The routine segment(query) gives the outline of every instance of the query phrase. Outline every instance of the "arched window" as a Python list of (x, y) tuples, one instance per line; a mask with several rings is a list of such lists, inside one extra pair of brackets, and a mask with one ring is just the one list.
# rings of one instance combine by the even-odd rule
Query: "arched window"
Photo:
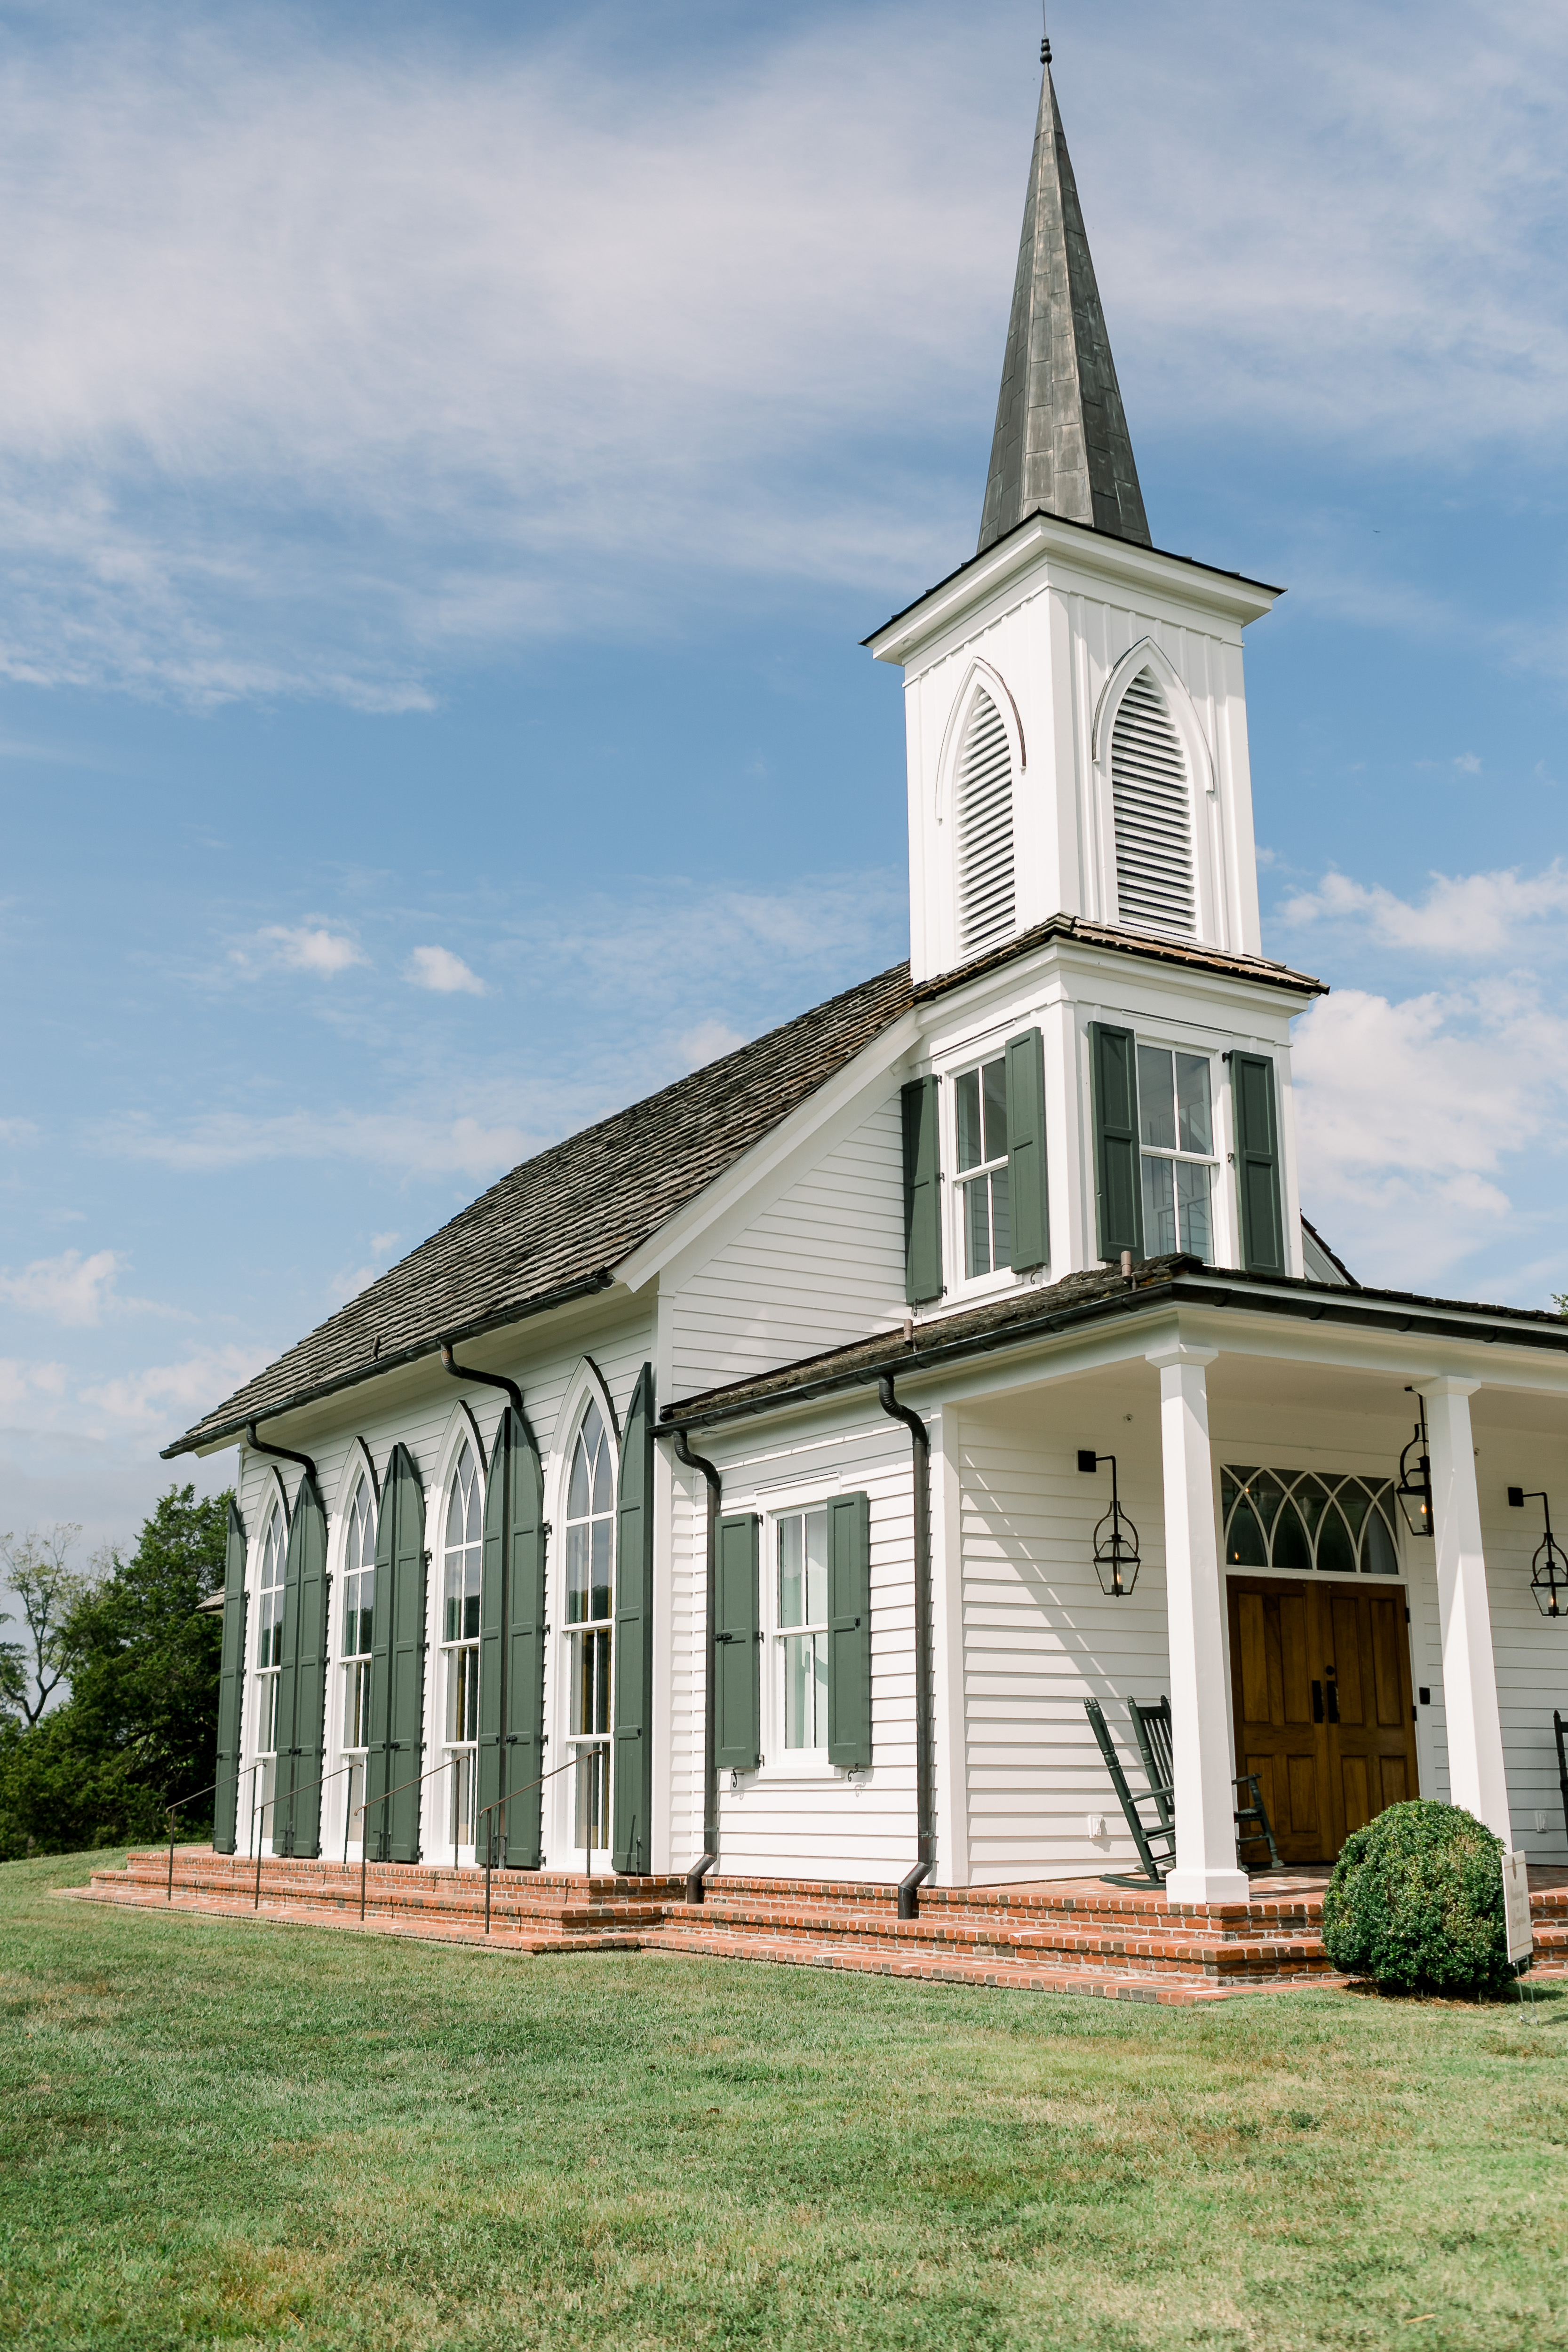
[(478, 1726), (479, 1645), (482, 1534), (482, 1500), (479, 1475), (471, 1447), (465, 1439), (452, 1473), (445, 1526), (444, 1559), (443, 1669), (445, 1679), (445, 1751), (450, 1769), (450, 1842), (454, 1848), (473, 1844), (473, 1780)]
[(976, 955), (1011, 937), (1016, 922), (1012, 754), (1005, 729), (995, 702), (983, 690), (978, 693), (967, 723), (954, 776), (954, 802), (959, 948), (962, 956)]
[(615, 1536), (615, 1474), (612, 1444), (597, 1402), (589, 1402), (571, 1456), (566, 1508), (565, 1610), (569, 1652), (569, 1732), (577, 1766), (574, 1775), (574, 1843), (590, 1856), (609, 1847), (612, 1629)]
[(1127, 927), (1190, 938), (1196, 930), (1190, 785), (1185, 757), (1162, 688), (1152, 669), (1145, 667), (1127, 688), (1116, 717), (1110, 745), (1119, 921)]
[(363, 1832), (363, 1776), (369, 1737), (369, 1704), (374, 1604), (376, 1517), (374, 1498), (368, 1478), (362, 1476), (356, 1485), (347, 1516), (342, 1569), (343, 1601), (340, 1633), (344, 1687), (342, 1761), (352, 1767), (347, 1773), (346, 1837)]
[(274, 1501), (263, 1531), (258, 1617), (258, 1630), (257, 1661), (258, 1673), (256, 1757), (261, 1769), (254, 1776), (260, 1783), (252, 1802), (261, 1811), (265, 1832), (271, 1822), (264, 1809), (271, 1804), (275, 1788), (278, 1700), (284, 1622), (287, 1540), (281, 1507)]

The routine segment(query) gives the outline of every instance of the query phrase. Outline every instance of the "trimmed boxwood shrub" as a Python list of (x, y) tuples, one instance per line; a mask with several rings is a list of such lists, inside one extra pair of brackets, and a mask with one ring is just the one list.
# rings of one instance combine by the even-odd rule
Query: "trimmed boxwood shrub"
[(1513, 1977), (1507, 1955), (1500, 1862), (1501, 1842), (1476, 1818), (1459, 1807), (1415, 1800), (1393, 1805), (1347, 1839), (1325, 1892), (1322, 1940), (1331, 1963), (1343, 1973), (1366, 1976), (1388, 1992), (1426, 1992), (1476, 1997), (1500, 1991)]

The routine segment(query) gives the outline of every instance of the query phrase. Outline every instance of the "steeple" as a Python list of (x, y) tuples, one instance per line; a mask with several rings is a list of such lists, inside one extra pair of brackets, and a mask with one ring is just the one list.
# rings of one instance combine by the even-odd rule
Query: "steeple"
[(1151, 541), (1111, 352), (1050, 71), (1049, 41), (1042, 43), (1043, 85), (979, 544), (981, 552), (1037, 509), (1146, 546)]

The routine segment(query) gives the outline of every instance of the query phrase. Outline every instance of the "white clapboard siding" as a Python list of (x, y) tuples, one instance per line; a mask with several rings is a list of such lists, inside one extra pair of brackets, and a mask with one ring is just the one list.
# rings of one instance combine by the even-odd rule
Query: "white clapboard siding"
[(916, 1858), (915, 1803), (912, 1496), (909, 1438), (874, 1409), (826, 1440), (803, 1437), (767, 1452), (749, 1450), (743, 1465), (713, 1448), (725, 1479), (725, 1511), (754, 1509), (763, 1516), (763, 1574), (773, 1572), (770, 1512), (825, 1500), (831, 1494), (865, 1490), (871, 1500), (872, 1766), (864, 1775), (792, 1769), (785, 1753), (771, 1749), (760, 1772), (741, 1775), (736, 1788), (726, 1772), (721, 1783), (721, 1874), (896, 1885)]
[(1197, 927), (1190, 788), (1183, 747), (1153, 672), (1145, 668), (1127, 688), (1113, 729), (1111, 752), (1113, 812), (1119, 919), (1127, 927), (1192, 937)]
[[(960, 1444), (964, 1706), (971, 1883), (980, 1884), (1087, 1874), (1138, 1865), (1082, 1702), (1098, 1696), (1118, 1743), (1132, 1753), (1125, 1699), (1156, 1700), (1168, 1686), (1159, 1457), (1155, 1443), (1123, 1440), (1119, 1451), (1121, 1495), (1141, 1532), (1143, 1565), (1133, 1595), (1116, 1602), (1102, 1595), (1091, 1564), (1093, 1528), (1110, 1496), (1104, 1480), (1089, 1481), (1076, 1468), (1076, 1444), (1093, 1442), (1093, 1431), (1066, 1445), (1059, 1429), (1037, 1436), (1022, 1421), (964, 1412)], [(1090, 1815), (1106, 1819), (1108, 1843), (1091, 1843), (1087, 1823)]]
[(674, 1395), (681, 1396), (762, 1373), (897, 1324), (906, 1311), (900, 1116), (896, 1088), (873, 1115), (795, 1181), (682, 1284), (671, 1300)]
[(1014, 788), (1011, 751), (1003, 719), (992, 698), (982, 691), (974, 703), (957, 766), (954, 791), (960, 953), (975, 954), (1011, 937), (1016, 922)]

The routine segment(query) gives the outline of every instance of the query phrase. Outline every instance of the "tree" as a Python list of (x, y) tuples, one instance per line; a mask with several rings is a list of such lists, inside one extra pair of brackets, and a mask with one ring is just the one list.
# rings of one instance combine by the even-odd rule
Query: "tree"
[(19, 1538), (9, 1532), (0, 1538), (0, 1565), (20, 1604), (28, 1639), (26, 1647), (5, 1643), (6, 1667), (3, 1669), (5, 1694), (29, 1727), (37, 1725), (68, 1675), (67, 1629), (75, 1608), (92, 1588), (93, 1575), (73, 1570), (67, 1557), (82, 1530), (79, 1523), (58, 1523), (50, 1528), (28, 1530)]
[[(222, 1581), (229, 1496), (198, 1500), (189, 1485), (165, 1494), (144, 1524), (133, 1556), (106, 1555), (101, 1579), (78, 1592), (59, 1640), (70, 1695), (47, 1713), (0, 1733), (0, 1855), (25, 1853), (30, 1841), (41, 1851), (69, 1851), (163, 1834), (166, 1804), (204, 1789), (214, 1780), (221, 1620), (198, 1606)], [(205, 1807), (198, 1803), (184, 1818), (187, 1829), (200, 1829)]]

